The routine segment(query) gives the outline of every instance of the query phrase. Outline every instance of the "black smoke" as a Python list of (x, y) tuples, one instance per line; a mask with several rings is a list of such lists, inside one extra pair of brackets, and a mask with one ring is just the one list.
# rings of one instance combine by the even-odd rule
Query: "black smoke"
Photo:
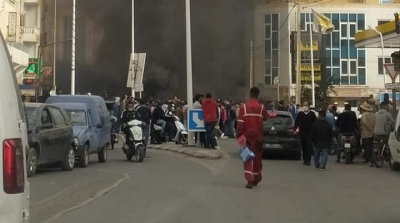
[[(248, 86), (249, 49), (251, 25), (251, 0), (192, 0), (192, 16), (193, 75), (194, 91), (203, 93), (210, 92), (218, 97), (233, 98), (242, 98)], [(145, 97), (170, 98), (175, 96), (186, 98), (186, 65), (185, 0), (135, 0), (136, 7), (135, 14), (135, 52), (147, 52), (144, 82), (145, 82)], [(101, 28), (104, 34), (102, 42), (99, 47), (95, 66), (88, 66), (77, 59), (77, 91), (83, 92), (87, 91), (99, 94), (105, 89), (109, 95), (118, 95), (127, 94), (131, 91), (126, 88), (126, 84), (128, 65), (131, 49), (131, 0), (81, 0), (77, 2), (78, 13), (85, 16), (89, 19), (95, 18), (101, 21)], [(61, 88), (69, 89), (68, 71), (62, 82)], [(84, 49), (77, 40), (77, 55)], [(66, 61), (65, 70), (71, 61)], [(80, 23), (78, 19), (77, 24), (79, 30)]]

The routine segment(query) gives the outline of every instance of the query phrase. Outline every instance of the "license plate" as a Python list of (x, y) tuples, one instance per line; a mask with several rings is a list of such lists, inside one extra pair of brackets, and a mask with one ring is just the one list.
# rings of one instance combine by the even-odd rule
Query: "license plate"
[(264, 147), (267, 148), (282, 148), (282, 144), (265, 144)]
[(347, 149), (351, 148), (351, 147), (350, 143), (345, 143), (344, 147)]

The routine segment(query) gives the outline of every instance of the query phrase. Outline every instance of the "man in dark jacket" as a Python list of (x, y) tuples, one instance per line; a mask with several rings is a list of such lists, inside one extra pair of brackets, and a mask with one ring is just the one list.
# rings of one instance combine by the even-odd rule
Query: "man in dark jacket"
[(302, 164), (309, 166), (311, 163), (311, 156), (312, 152), (311, 150), (311, 146), (309, 142), (309, 138), (311, 131), (313, 123), (316, 121), (316, 117), (315, 113), (311, 111), (308, 102), (303, 103), (303, 111), (298, 113), (298, 115), (295, 121), (295, 129), (299, 128), (300, 132), (300, 137), (303, 156), (304, 163)]
[(143, 125), (142, 128), (144, 135), (145, 140), (144, 141), (145, 153), (146, 155), (146, 151), (149, 137), (150, 128), (149, 130), (151, 118), (151, 110), (149, 106), (147, 104), (146, 106), (146, 101), (144, 99), (140, 99), (140, 104), (136, 109), (140, 116), (143, 122), (147, 124), (145, 125)]
[[(339, 114), (337, 119), (336, 122), (336, 126), (338, 127), (339, 131), (338, 141), (340, 142), (342, 134), (355, 134), (353, 135), (357, 136), (358, 123), (357, 118), (355, 112), (351, 111), (351, 105), (349, 104), (345, 104), (345, 106), (344, 111), (340, 114)], [(336, 151), (337, 158), (336, 163), (340, 163), (340, 159), (341, 155), (340, 149), (339, 147), (337, 153)], [(356, 138), (360, 139), (357, 137), (356, 137)]]
[(129, 136), (130, 137), (129, 127), (127, 123), (132, 120), (138, 120), (142, 121), (142, 120), (139, 113), (135, 110), (134, 109), (134, 103), (130, 102), (128, 102), (126, 109), (122, 114), (121, 116), (122, 130), (125, 134), (127, 138), (126, 138), (127, 140)]
[(152, 119), (152, 123), (156, 124), (157, 125), (161, 126), (161, 136), (164, 137), (164, 133), (166, 124), (166, 121), (164, 119), (165, 113), (164, 115), (164, 110), (162, 108), (162, 102), (158, 102), (156, 107), (154, 109)]
[(324, 110), (320, 110), (322, 111), (319, 111), (318, 121), (314, 122), (312, 126), (311, 134), (310, 138), (311, 142), (313, 142), (315, 150), (314, 157), (314, 162), (315, 168), (322, 170), (322, 171), (325, 170), (327, 161), (328, 159), (328, 155), (333, 136), (332, 127), (325, 119), (326, 115), (326, 111)]
[(277, 110), (280, 111), (288, 111), (289, 110), (285, 105), (285, 101), (284, 100), (280, 100), (278, 106)]

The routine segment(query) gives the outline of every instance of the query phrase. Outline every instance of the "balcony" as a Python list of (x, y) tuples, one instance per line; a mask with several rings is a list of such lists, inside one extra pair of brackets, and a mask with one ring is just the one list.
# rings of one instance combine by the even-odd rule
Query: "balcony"
[(40, 29), (37, 27), (24, 27), (23, 41), (25, 42), (38, 43), (39, 43), (40, 37)]
[(39, 5), (39, 0), (26, 0), (23, 2), (27, 5)]

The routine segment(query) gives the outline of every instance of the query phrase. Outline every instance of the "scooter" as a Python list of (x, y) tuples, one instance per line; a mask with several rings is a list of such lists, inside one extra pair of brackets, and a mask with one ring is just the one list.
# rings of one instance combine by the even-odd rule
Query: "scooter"
[(341, 151), (339, 152), (343, 152), (343, 154), (345, 161), (346, 164), (350, 164), (353, 161), (357, 154), (357, 144), (355, 135), (350, 133), (351, 134), (342, 134), (341, 139)]
[(127, 123), (127, 126), (124, 128), (128, 128), (130, 135), (128, 139), (126, 139), (125, 134), (120, 134), (121, 139), (124, 144), (123, 145), (122, 149), (125, 154), (128, 161), (132, 160), (133, 156), (134, 156), (136, 161), (141, 162), (143, 162), (145, 155), (144, 139), (144, 135), (142, 129), (142, 125), (146, 125), (142, 121), (136, 120), (132, 120)]
[[(168, 136), (170, 141), (174, 142), (177, 144), (187, 144), (188, 137), (188, 133), (186, 127), (183, 125), (178, 117), (174, 115), (175, 116), (168, 117), (173, 119), (174, 120), (173, 124), (169, 126), (168, 132)], [(159, 144), (165, 142), (165, 139), (162, 138), (161, 133), (161, 129), (162, 129), (159, 125), (155, 124), (153, 124), (152, 129), (153, 129), (151, 133), (151, 143), (154, 144)]]

